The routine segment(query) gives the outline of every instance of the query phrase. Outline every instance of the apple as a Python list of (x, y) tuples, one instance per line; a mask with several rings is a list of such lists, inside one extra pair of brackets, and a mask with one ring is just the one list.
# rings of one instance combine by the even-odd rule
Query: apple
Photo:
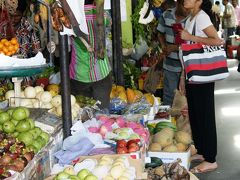
[(91, 174), (87, 175), (84, 179), (85, 180), (98, 180), (98, 179), (95, 175)]
[(125, 140), (118, 140), (117, 143), (117, 147), (124, 148), (122, 147), (126, 147), (127, 143)]
[(1, 123), (0, 125), (0, 131), (2, 131), (3, 130), (2, 125)]
[(3, 123), (2, 128), (5, 133), (13, 133), (15, 131), (15, 127), (14, 123), (10, 121), (7, 121)]
[(42, 132), (42, 130), (38, 127), (36, 127), (32, 130), (35, 130), (35, 132), (37, 135), (38, 137)]
[(117, 149), (117, 153), (120, 154), (124, 154), (128, 153), (128, 149), (125, 147), (118, 147)]
[(40, 145), (41, 143), (41, 147), (44, 147), (45, 146), (47, 142), (44, 140), (46, 139), (44, 139), (40, 136), (38, 136), (35, 141), (37, 141)]
[(12, 135), (13, 137), (17, 137), (19, 134), (19, 132), (16, 132), (12, 133)]
[(11, 117), (14, 110), (13, 108), (10, 108), (6, 111)]
[(10, 120), (10, 115), (6, 112), (1, 112), (0, 115), (0, 124), (4, 124), (3, 123)]
[(35, 129), (31, 129), (29, 132), (29, 134), (30, 132), (35, 140), (38, 136), (38, 135)]
[(42, 132), (40, 135), (44, 140), (45, 138), (46, 144), (49, 140), (49, 134), (43, 131)]
[(34, 140), (36, 141), (33, 141), (31, 145), (35, 147), (37, 149), (37, 153), (42, 147), (42, 143), (38, 141)]
[(57, 180), (64, 180), (68, 179), (69, 176), (70, 175), (64, 172), (61, 172), (57, 174), (56, 179)]
[(67, 167), (62, 171), (70, 175), (75, 175), (75, 174), (73, 166), (68, 166), (70, 167)]
[(28, 117), (29, 114), (26, 114), (30, 111), (26, 112), (28, 111), (24, 109), (27, 109), (22, 107), (17, 107), (17, 109), (16, 107), (12, 113), (13, 120), (14, 119), (18, 121), (22, 120)]
[(129, 134), (128, 133), (123, 131), (124, 132), (120, 132), (118, 135), (118, 138), (121, 139), (128, 139), (129, 138)]
[(23, 132), (19, 134), (17, 138), (18, 138), (19, 141), (21, 141), (27, 146), (31, 144), (32, 144), (32, 143), (34, 139), (33, 140), (33, 135), (29, 132)]
[(21, 120), (21, 122), (20, 120), (16, 127), (16, 131), (19, 132), (24, 132), (29, 131), (31, 127), (29, 121), (25, 120)]
[(72, 175), (71, 175), (67, 178), (70, 180), (81, 180), (78, 176)]
[(26, 121), (28, 121), (30, 125), (30, 129), (33, 129), (35, 127), (35, 123), (33, 119), (31, 118), (27, 118)]
[(90, 175), (90, 171), (87, 169), (82, 169), (82, 170), (78, 172), (77, 176), (82, 180), (87, 176), (88, 176), (89, 173)]
[(17, 121), (13, 119), (9, 120), (14, 123), (14, 124), (16, 127), (19, 121)]

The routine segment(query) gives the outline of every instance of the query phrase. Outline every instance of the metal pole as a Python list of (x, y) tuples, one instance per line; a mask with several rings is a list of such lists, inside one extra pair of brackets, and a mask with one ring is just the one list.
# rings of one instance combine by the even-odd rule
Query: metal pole
[(122, 37), (121, 24), (121, 20), (120, 1), (118, 0), (111, 0), (112, 19), (112, 38), (113, 48), (113, 71), (115, 78), (116, 83), (120, 85), (124, 85), (123, 67), (122, 48)]
[(62, 115), (63, 127), (64, 139), (69, 136), (71, 135), (70, 129), (72, 126), (71, 104), (70, 91), (70, 86), (69, 69), (69, 65), (68, 46), (68, 38), (66, 35), (62, 36), (59, 33), (60, 56), (60, 67), (61, 81), (61, 85), (62, 105)]

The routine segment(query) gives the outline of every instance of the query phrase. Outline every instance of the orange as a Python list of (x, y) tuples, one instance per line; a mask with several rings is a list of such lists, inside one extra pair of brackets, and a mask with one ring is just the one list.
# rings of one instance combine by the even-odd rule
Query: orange
[(0, 51), (0, 54), (4, 54), (4, 52), (2, 51)]
[(0, 41), (0, 49), (4, 48), (3, 47), (3, 45)]
[(15, 47), (12, 45), (11, 44), (8, 48), (9, 51), (13, 51)]
[(4, 38), (4, 39), (1, 40), (2, 45), (3, 44), (7, 41), (8, 41), (8, 40)]
[(18, 42), (17, 38), (12, 38), (10, 42), (12, 43), (10, 44), (16, 45), (14, 44), (18, 44)]
[(4, 48), (2, 49), (5, 54), (9, 53), (8, 52), (8, 49), (6, 47), (2, 47)]
[(7, 42), (4, 42), (5, 47), (6, 46), (10, 46), (11, 43), (9, 41), (5, 41)]
[(10, 51), (6, 53), (7, 56), (11, 56), (12, 54)]
[(17, 45), (14, 45), (14, 49), (16, 52), (19, 48), (19, 44), (15, 44)]

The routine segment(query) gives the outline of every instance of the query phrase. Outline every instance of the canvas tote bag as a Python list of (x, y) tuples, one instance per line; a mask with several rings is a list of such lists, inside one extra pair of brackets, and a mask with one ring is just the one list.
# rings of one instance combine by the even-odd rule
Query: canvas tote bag
[[(186, 79), (187, 79), (189, 83), (197, 83), (197, 84), (213, 82), (219, 80), (226, 79), (229, 75), (229, 74), (226, 57), (226, 53), (223, 47), (224, 46), (212, 46), (206, 45), (199, 43), (193, 43), (189, 44), (182, 44), (180, 48), (180, 58), (182, 61), (183, 66), (186, 74)], [(193, 33), (191, 34), (195, 35), (196, 27), (196, 23), (195, 22), (193, 29)]]

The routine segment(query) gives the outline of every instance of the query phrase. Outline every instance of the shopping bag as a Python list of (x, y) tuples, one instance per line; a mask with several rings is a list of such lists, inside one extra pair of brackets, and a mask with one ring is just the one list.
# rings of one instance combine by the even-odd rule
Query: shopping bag
[(226, 58), (226, 53), (224, 50), (223, 46), (210, 46), (198, 43), (194, 44), (182, 44), (180, 50), (180, 58), (182, 62), (186, 75), (186, 79), (187, 79), (189, 83), (206, 83), (224, 79), (228, 77), (229, 73)]

